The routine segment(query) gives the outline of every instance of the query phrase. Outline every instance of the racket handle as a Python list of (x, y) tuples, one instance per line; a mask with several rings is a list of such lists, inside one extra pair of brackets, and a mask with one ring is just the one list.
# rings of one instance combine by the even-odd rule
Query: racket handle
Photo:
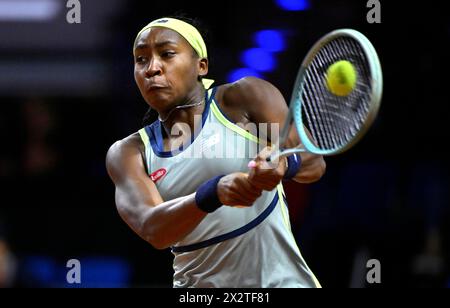
[(277, 152), (268, 157), (267, 157), (266, 161), (269, 162), (276, 160), (282, 157), (289, 156), (296, 153), (306, 152), (306, 150), (302, 148), (293, 148), (291, 149), (286, 149), (280, 152)]

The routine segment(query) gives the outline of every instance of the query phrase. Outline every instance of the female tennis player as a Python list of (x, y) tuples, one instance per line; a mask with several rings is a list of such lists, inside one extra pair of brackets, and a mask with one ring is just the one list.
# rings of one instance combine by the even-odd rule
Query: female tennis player
[[(110, 147), (106, 161), (108, 172), (116, 187), (116, 203), (119, 214), (135, 233), (158, 249), (171, 248), (174, 255), (174, 287), (320, 287), (319, 283), (303, 259), (291, 231), (287, 205), (281, 181), (288, 178), (301, 183), (310, 183), (318, 180), (325, 173), (325, 163), (322, 156), (306, 153), (281, 158), (274, 167), (265, 162), (271, 149), (265, 148), (252, 156), (252, 149), (257, 148), (262, 138), (244, 128), (253, 123), (257, 127), (264, 123), (270, 127), (265, 137), (274, 135), (269, 131), (282, 126), (288, 111), (284, 97), (271, 83), (255, 78), (245, 78), (233, 83), (211, 88), (212, 81), (204, 78), (208, 72), (207, 48), (199, 31), (190, 23), (175, 18), (161, 18), (150, 23), (138, 33), (133, 47), (135, 80), (145, 101), (159, 115), (158, 120)], [(286, 143), (287, 148), (301, 143), (297, 134), (293, 129)]]

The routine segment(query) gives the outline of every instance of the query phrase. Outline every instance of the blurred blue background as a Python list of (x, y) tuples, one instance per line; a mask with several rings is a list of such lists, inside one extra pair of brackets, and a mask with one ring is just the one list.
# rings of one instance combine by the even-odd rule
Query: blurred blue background
[(294, 235), (306, 260), (324, 287), (374, 287), (365, 282), (367, 259), (377, 259), (381, 261), (382, 286), (431, 287), (450, 287), (450, 248), (449, 153), (444, 147), (449, 138), (448, 85), (450, 22), (449, 13), (437, 5), (401, 4), (382, 1), (382, 24), (367, 24), (367, 1), (326, 0), (226, 1), (212, 5), (211, 1), (147, 1), (103, 0), (81, 2), (81, 24), (66, 23), (67, 9), (65, 0), (0, 0), (0, 272), (0, 287), (74, 287), (66, 284), (66, 261), (78, 258), (82, 265), (82, 284), (76, 287), (170, 287), (172, 282), (172, 259), (170, 251), (157, 251), (134, 234), (119, 217), (115, 209), (113, 185), (106, 173), (104, 159), (110, 145), (141, 128), (141, 120), (147, 108), (134, 82), (132, 46), (136, 33), (152, 19), (182, 12), (201, 21), (209, 32), (210, 76), (220, 84), (251, 75), (266, 79), (278, 87), (288, 102), (299, 65), (313, 43), (324, 34), (338, 28), (354, 28), (364, 33), (372, 41), (380, 55), (385, 77), (384, 97), (379, 117), (367, 135), (356, 148), (343, 155), (327, 159), (327, 173), (319, 182), (309, 185), (286, 183)]

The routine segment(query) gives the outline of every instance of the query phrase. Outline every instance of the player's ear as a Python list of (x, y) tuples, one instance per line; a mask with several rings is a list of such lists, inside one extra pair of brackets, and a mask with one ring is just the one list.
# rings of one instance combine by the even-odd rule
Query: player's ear
[(198, 62), (198, 69), (199, 69), (198, 73), (200, 77), (203, 77), (207, 75), (208, 71), (208, 59), (204, 58), (200, 58)]

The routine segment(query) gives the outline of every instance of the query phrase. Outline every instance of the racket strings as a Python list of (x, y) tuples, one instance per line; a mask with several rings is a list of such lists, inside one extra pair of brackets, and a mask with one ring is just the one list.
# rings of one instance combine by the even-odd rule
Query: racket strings
[[(325, 94), (323, 91), (316, 97), (320, 100), (318, 104), (308, 104), (309, 113), (306, 113), (309, 119), (308, 123), (314, 126), (313, 131), (317, 132), (315, 138), (319, 141), (319, 145), (323, 145), (327, 147), (331, 147), (335, 143), (337, 142), (336, 137), (337, 135), (335, 126), (333, 125), (334, 119), (330, 115), (331, 113), (328, 109), (325, 113), (323, 109), (327, 109), (327, 104), (324, 100)], [(315, 93), (310, 90), (313, 89), (317, 89), (322, 90), (320, 86), (315, 79), (311, 73), (307, 72), (306, 77), (307, 82), (311, 85), (304, 93), (308, 101), (314, 99)]]
[[(320, 124), (320, 130), (323, 134), (318, 134), (319, 144), (322, 144), (327, 147), (332, 147), (333, 144), (337, 143), (336, 136), (339, 136), (336, 132), (336, 128), (334, 125), (334, 119), (330, 115), (332, 112), (329, 107), (327, 103), (327, 94), (324, 89), (319, 83), (317, 78), (314, 78), (315, 75), (321, 74), (321, 67), (327, 64), (325, 58), (318, 56), (316, 63), (311, 64), (311, 70), (307, 72), (307, 78), (311, 85), (310, 89), (319, 89), (321, 93), (317, 97), (320, 101), (318, 105), (312, 104), (311, 105), (316, 108), (311, 108), (314, 112), (313, 120), (319, 120), (318, 124)], [(315, 93), (311, 91), (304, 92), (307, 94), (308, 100), (314, 99)]]
[[(331, 93), (327, 89), (326, 91), (329, 104), (332, 105), (336, 108), (332, 114), (339, 119), (334, 123), (339, 126), (339, 132), (343, 132), (348, 125), (351, 125), (352, 121), (351, 115), (349, 111), (351, 107), (354, 108), (354, 104), (351, 104), (355, 101), (350, 100), (340, 97), (336, 97)], [(345, 44), (338, 40), (334, 40), (329, 44), (330, 52), (328, 53), (324, 51), (324, 56), (328, 59), (331, 64), (336, 61), (334, 57), (336, 55), (343, 56), (343, 54), (349, 55), (350, 58), (355, 58), (351, 56), (353, 51), (349, 49), (349, 45)], [(339, 137), (340, 137), (338, 145), (340, 146), (344, 144), (349, 141), (349, 135), (339, 133)], [(340, 106), (345, 108), (337, 108)], [(335, 103), (337, 100), (337, 104)], [(340, 117), (341, 121), (339, 121)]]
[[(370, 73), (368, 67), (367, 61), (361, 65), (355, 66), (358, 76), (361, 76), (363, 78), (358, 78), (355, 90), (350, 94), (350, 102), (359, 102), (361, 99), (367, 102), (371, 99), (369, 94), (371, 89), (369, 85), (370, 85)], [(365, 118), (369, 111), (369, 103), (364, 104), (360, 104), (357, 106), (353, 106), (355, 111), (360, 115), (360, 120), (363, 122)], [(358, 52), (358, 59), (366, 59), (365, 55), (361, 47), (351, 40), (349, 40), (349, 45), (351, 45), (354, 50)], [(360, 109), (355, 108), (360, 106)]]
[[(346, 129), (352, 122), (351, 113), (348, 111), (355, 106), (351, 103), (355, 102), (341, 97), (336, 97), (326, 89), (325, 90), (326, 92), (328, 105), (334, 107), (332, 113), (334, 120), (334, 125), (339, 129), (338, 133), (339, 141), (333, 146), (341, 146), (349, 141), (350, 135), (345, 133)], [(350, 50), (348, 45), (343, 43), (338, 40), (334, 40), (329, 45), (329, 53), (326, 48), (323, 51), (323, 56), (327, 58), (328, 62), (330, 65), (336, 61), (335, 56), (342, 57), (344, 54), (349, 56), (349, 58), (354, 58), (352, 55), (352, 50)], [(327, 66), (324, 73), (326, 73)]]
[[(336, 138), (339, 138), (338, 127), (336, 126), (336, 122), (333, 116), (336, 116), (336, 106), (333, 104), (329, 104), (330, 99), (328, 91), (323, 87), (322, 87), (319, 79), (314, 77), (321, 74), (322, 68), (326, 66), (330, 59), (319, 54), (316, 59), (317, 61), (310, 66), (311, 69), (306, 72), (306, 78), (309, 82), (310, 87), (306, 87), (305, 92), (307, 98), (302, 101), (312, 101), (317, 98), (318, 104), (305, 104), (305, 106), (312, 106), (311, 110), (313, 115), (308, 117), (312, 120), (309, 125), (316, 123), (316, 127), (311, 131), (317, 131), (316, 138), (319, 142), (319, 146), (323, 148), (333, 148), (333, 145), (338, 144), (340, 141)], [(319, 95), (313, 90), (320, 91)], [(338, 117), (343, 115), (337, 114)]]
[[(340, 37), (329, 42), (320, 49), (306, 69), (303, 89), (296, 94), (302, 96), (302, 117), (319, 149), (332, 150), (341, 148), (352, 140), (362, 127), (369, 113), (370, 106), (371, 76), (368, 60), (362, 48), (357, 41), (349, 37)], [(353, 91), (348, 96), (336, 96), (329, 91), (326, 84), (326, 74), (329, 66), (340, 60), (350, 61), (355, 67), (357, 74), (357, 82)]]

